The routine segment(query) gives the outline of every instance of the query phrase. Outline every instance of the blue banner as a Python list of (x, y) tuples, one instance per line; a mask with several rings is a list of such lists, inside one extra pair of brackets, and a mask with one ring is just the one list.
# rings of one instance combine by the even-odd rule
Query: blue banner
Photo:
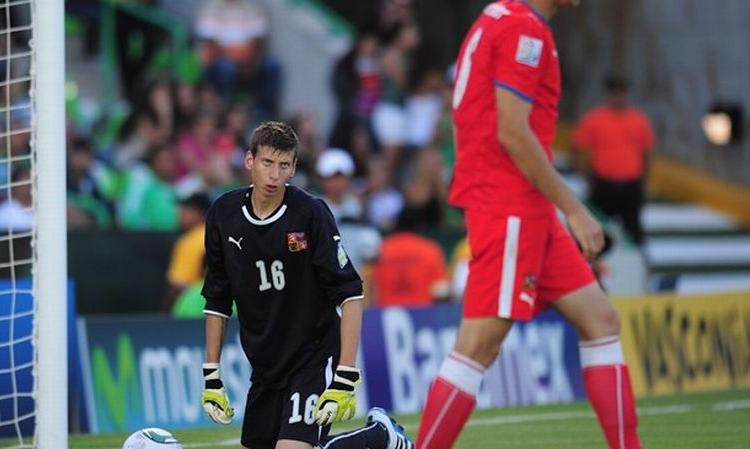
[[(131, 431), (139, 428), (154, 426), (172, 429), (210, 425), (199, 404), (202, 385), (201, 365), (204, 357), (204, 320), (176, 320), (166, 317), (133, 317), (88, 319), (78, 321), (84, 365), (88, 410), (93, 410), (88, 419), (93, 432)], [(358, 412), (360, 416), (371, 406), (380, 406), (397, 413), (415, 413), (421, 409), (427, 389), (444, 358), (453, 347), (460, 318), (460, 305), (442, 305), (429, 308), (369, 310), (365, 312), (359, 363), (363, 369), (365, 382), (358, 390)], [(547, 312), (530, 323), (517, 323), (504, 342), (502, 354), (487, 372), (478, 399), (479, 408), (564, 402), (584, 398), (579, 365), (577, 340), (574, 331), (555, 312)], [(241, 422), (250, 376), (250, 368), (240, 346), (237, 321), (232, 319), (226, 334), (222, 358), (222, 377), (237, 414), (235, 422)]]
[[(366, 311), (363, 326), (363, 359), (369, 404), (380, 406), (398, 413), (416, 413), (421, 409), (428, 388), (436, 374), (442, 361), (451, 351), (456, 337), (461, 310), (459, 305), (445, 305), (436, 307), (410, 309), (398, 308)], [(500, 356), (487, 372), (477, 400), (479, 408), (565, 402), (585, 398), (580, 372), (577, 337), (574, 330), (554, 312), (548, 311), (528, 323), (517, 323), (506, 338)]]
[[(205, 356), (204, 320), (176, 320), (165, 317), (128, 317), (124, 318), (95, 318), (79, 320), (80, 343), (84, 365), (87, 409), (91, 411), (88, 423), (92, 432), (129, 432), (140, 428), (156, 426), (171, 429), (209, 425), (210, 421), (204, 416), (200, 400), (203, 384), (201, 366)], [(240, 346), (237, 320), (229, 320), (222, 355), (222, 379), (236, 409), (236, 421), (241, 422), (244, 409), (244, 400), (249, 386), (250, 368)]]

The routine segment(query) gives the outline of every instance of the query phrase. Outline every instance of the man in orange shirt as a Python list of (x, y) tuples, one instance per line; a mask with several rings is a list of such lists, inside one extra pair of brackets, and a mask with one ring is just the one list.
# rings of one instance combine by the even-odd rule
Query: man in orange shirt
[(573, 133), (573, 142), (576, 149), (589, 155), (587, 163), (582, 165), (589, 176), (590, 200), (593, 205), (608, 216), (619, 218), (624, 229), (636, 244), (640, 245), (643, 240), (643, 233), (640, 221), (640, 213), (643, 202), (643, 185), (648, 169), (648, 155), (654, 145), (654, 134), (649, 121), (645, 114), (628, 102), (628, 83), (624, 78), (611, 76), (606, 79), (607, 98), (604, 104), (589, 111), (582, 117)]
[(423, 306), (430, 305), (439, 300), (447, 299), (449, 288), (445, 258), (441, 248), (437, 243), (416, 233), (419, 221), (415, 211), (405, 209), (399, 217), (396, 231), (383, 240), (379, 258), (373, 269), (373, 284), (375, 303), (376, 307), (405, 306)]

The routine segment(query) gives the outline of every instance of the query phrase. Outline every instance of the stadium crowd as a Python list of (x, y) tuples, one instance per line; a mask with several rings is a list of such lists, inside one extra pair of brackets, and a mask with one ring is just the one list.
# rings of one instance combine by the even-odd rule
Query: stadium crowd
[[(202, 263), (202, 258), (185, 254), (203, 251), (199, 236), (204, 231), (190, 213), (227, 190), (253, 182), (242, 173), (249, 132), (265, 119), (291, 122), (300, 139), (298, 167), (290, 183), (321, 195), (334, 213), (352, 260), (367, 282), (369, 305), (409, 303), (422, 304), (459, 296), (460, 292), (450, 292), (447, 263), (438, 244), (420, 234), (434, 229), (461, 229), (461, 215), (447, 205), (446, 196), (453, 154), (453, 141), (450, 123), (450, 69), (417, 59), (421, 38), (411, 2), (383, 1), (380, 19), (357, 35), (350, 50), (331, 69), (330, 89), (338, 110), (330, 136), (319, 135), (314, 111), (301, 110), (283, 114), (279, 106), (284, 87), (284, 69), (269, 49), (270, 20), (265, 10), (253, 0), (210, 0), (202, 3), (189, 27), (191, 47), (185, 59), (195, 62), (191, 70), (181, 71), (142, 63), (145, 55), (127, 59), (132, 49), (122, 42), (118, 52), (122, 98), (127, 107), (122, 119), (86, 122), (69, 113), (68, 172), (68, 229), (104, 229), (122, 231), (182, 231), (193, 244), (177, 241), (170, 268), (165, 267), (169, 288), (163, 308), (180, 307), (180, 292), (195, 292), (201, 270), (177, 265)], [(96, 23), (96, 12), (71, 4), (70, 12), (85, 11), (90, 25)], [(144, 40), (159, 39), (154, 31), (143, 27)], [(129, 26), (123, 18), (117, 26)]]

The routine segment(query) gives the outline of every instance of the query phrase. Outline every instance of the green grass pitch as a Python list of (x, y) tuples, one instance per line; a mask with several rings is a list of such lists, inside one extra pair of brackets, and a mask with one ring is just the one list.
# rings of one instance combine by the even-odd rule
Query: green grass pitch
[[(651, 449), (750, 449), (750, 389), (643, 399), (638, 401), (640, 416), (640, 434), (644, 447)], [(455, 449), (487, 449), (494, 448), (533, 449), (601, 449), (606, 447), (603, 438), (588, 403), (582, 402), (565, 405), (541, 406), (485, 410), (475, 412), (456, 445)], [(186, 448), (238, 448), (239, 428), (214, 426), (210, 428), (172, 431)], [(107, 435), (99, 436), (73, 435), (70, 442), (70, 449), (120, 449), (126, 435)], [(415, 433), (419, 415), (397, 417), (412, 437)], [(356, 421), (350, 428), (362, 423)]]

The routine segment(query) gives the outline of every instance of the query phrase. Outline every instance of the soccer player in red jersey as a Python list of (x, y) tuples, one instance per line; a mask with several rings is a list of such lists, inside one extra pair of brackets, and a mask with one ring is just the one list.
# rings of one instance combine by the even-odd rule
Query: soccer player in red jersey
[[(447, 449), (452, 446), (476, 404), (476, 395), (485, 370), (497, 356), (502, 342), (516, 320), (527, 320), (548, 307), (553, 307), (576, 328), (579, 337), (584, 386), (611, 449), (639, 449), (636, 412), (629, 376), (619, 339), (619, 317), (598, 285), (587, 262), (601, 250), (604, 241), (602, 229), (553, 168), (550, 146), (554, 136), (560, 90), (559, 61), (548, 19), (559, 7), (576, 5), (576, 0), (504, 0), (488, 5), (470, 29), (459, 54), (453, 100), (457, 155), (449, 201), (464, 209), (472, 256), (470, 263), (462, 320), (454, 350), (443, 362), (429, 392), (418, 434), (417, 449)], [(570, 232), (566, 231), (555, 215), (555, 206), (564, 213)]]

